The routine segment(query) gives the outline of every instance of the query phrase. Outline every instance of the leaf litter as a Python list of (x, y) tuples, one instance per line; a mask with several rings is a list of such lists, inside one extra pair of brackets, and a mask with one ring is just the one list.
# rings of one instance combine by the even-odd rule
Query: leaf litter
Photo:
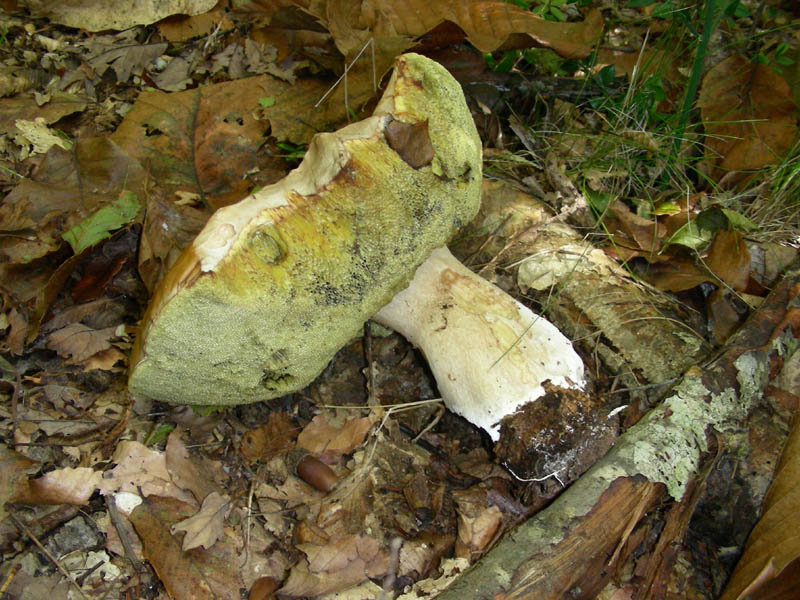
[[(146, 559), (171, 598), (233, 598), (268, 577), (286, 598), (348, 593), (374, 599), (391, 588), (416, 598), (439, 592), (518, 523), (561, 490), (553, 481), (524, 485), (491, 458), (477, 433), (431, 403), (408, 413), (366, 404), (369, 397), (389, 404), (436, 396), (422, 362), (398, 336), (351, 344), (308, 391), (277, 407), (252, 406), (208, 416), (140, 400), (132, 406), (124, 391), (125, 362), (135, 322), (150, 291), (212, 212), (283, 176), (288, 166), (277, 143), (306, 144), (314, 132), (333, 129), (359, 113), (396, 54), (420, 42), (454, 46), (457, 60), (470, 57), (467, 42), (483, 53), (540, 46), (560, 58), (584, 59), (591, 54), (609, 11), (587, 10), (565, 23), (543, 20), (513, 5), (494, 1), (413, 3), (382, 0), (365, 3), (256, 3), (229, 12), (208, 3), (161, 3), (135, 15), (90, 2), (54, 8), (8, 24), (15, 53), (46, 51), (36, 74), (18, 79), (0, 103), (0, 116), (9, 132), (15, 123), (39, 122), (73, 145), (66, 149), (7, 134), (2, 166), (24, 179), (4, 174), (5, 198), (0, 206), (4, 347), (21, 375), (20, 397), (1, 408), (7, 443), (0, 458), (4, 510), (28, 520), (47, 517), (50, 504), (78, 505), (93, 514), (109, 553), (79, 549), (75, 565), (102, 565), (97, 576), (83, 578), (82, 592), (96, 598), (112, 589), (139, 594), (155, 580), (129, 566)], [(643, 277), (661, 289), (684, 292), (722, 283), (734, 295), (707, 301), (715, 325), (708, 338), (721, 344), (750, 311), (729, 309), (744, 297), (756, 304), (776, 277), (757, 278), (742, 215), (705, 194), (666, 199), (674, 209), (664, 219), (642, 205), (597, 202), (597, 193), (610, 193), (630, 172), (585, 171), (588, 202), (604, 216), (610, 257), (649, 263)], [(705, 160), (708, 178), (734, 190), (752, 170), (778, 163), (789, 149), (796, 114), (787, 83), (774, 71), (736, 56), (712, 66), (702, 83), (699, 104), (708, 137)], [(643, 30), (631, 22), (626, 41), (644, 53), (599, 51), (598, 62), (644, 78), (675, 53), (649, 50)], [(560, 146), (566, 173), (593, 148), (594, 136), (608, 125), (583, 106), (584, 115), (564, 119), (585, 142)], [(329, 467), (338, 479), (331, 492), (320, 492), (296, 475), (289, 456), (300, 449)], [(630, 127), (621, 137), (653, 154), (661, 150), (658, 143)], [(671, 86), (658, 105), (667, 108), (684, 82), (675, 68), (661, 75)], [(495, 148), (487, 148), (487, 158), (504, 156), (501, 131), (494, 131)], [(49, 598), (66, 592), (57, 575), (48, 575)], [(14, 587), (29, 582), (28, 564), (16, 577), (2, 571)], [(113, 524), (106, 501), (120, 507), (125, 525)], [(147, 444), (163, 426), (170, 431), (165, 446)], [(55, 516), (55, 527), (73, 525), (76, 512)], [(511, 289), (514, 281), (499, 269), (487, 274)], [(108, 33), (86, 36), (57, 23)], [(507, 233), (500, 248), (514, 247), (517, 233)], [(17, 385), (4, 379), (2, 390), (10, 399)], [(476, 113), (493, 113), (475, 94)], [(334, 93), (319, 101), (351, 64)], [(3, 547), (21, 535), (3, 531)], [(517, 166), (529, 178), (542, 170)], [(362, 370), (373, 369), (368, 392)], [(27, 26), (35, 22), (42, 27), (35, 38)], [(526, 137), (530, 152), (545, 150)], [(787, 496), (782, 482), (773, 495)], [(764, 540), (777, 535), (765, 525)], [(782, 565), (797, 555), (780, 555)]]

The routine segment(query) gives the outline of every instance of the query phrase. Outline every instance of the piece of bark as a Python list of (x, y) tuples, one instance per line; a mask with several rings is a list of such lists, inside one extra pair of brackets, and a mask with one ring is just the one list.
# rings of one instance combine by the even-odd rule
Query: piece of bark
[(688, 484), (707, 463), (708, 436), (715, 436), (734, 447), (731, 433), (739, 432), (750, 411), (759, 403), (771, 376), (793, 352), (800, 336), (800, 262), (795, 262), (761, 307), (731, 339), (724, 351), (705, 369), (691, 368), (663, 402), (619, 438), (614, 448), (555, 501), (510, 534), (440, 596), (438, 600), (455, 600), (465, 597), (504, 600), (524, 598), (592, 598), (607, 582), (609, 569), (601, 566), (616, 557), (613, 549), (623, 541), (651, 504), (664, 499), (666, 492), (680, 501)]

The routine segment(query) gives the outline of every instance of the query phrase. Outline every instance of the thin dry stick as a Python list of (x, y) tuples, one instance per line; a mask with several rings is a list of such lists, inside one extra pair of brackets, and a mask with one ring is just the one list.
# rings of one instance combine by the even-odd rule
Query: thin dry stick
[(365, 359), (367, 363), (368, 387), (368, 406), (375, 407), (380, 405), (377, 399), (375, 369), (375, 365), (372, 347), (372, 339), (370, 321), (364, 323), (364, 343)]
[(368, 46), (372, 47), (373, 91), (377, 90), (377, 85), (375, 59), (374, 44), (373, 39), (370, 37), (354, 58), (349, 65), (345, 65), (344, 72), (317, 102), (313, 108), (318, 108), (321, 103), (332, 93), (342, 80), (344, 80), (344, 100), (346, 112), (349, 117), (350, 111), (348, 101), (348, 87), (347, 76), (349, 71), (364, 52)]
[(147, 571), (147, 567), (140, 561), (136, 555), (124, 524), (116, 506), (116, 502), (111, 495), (107, 495), (105, 498), (109, 516), (111, 522), (114, 526), (121, 542), (126, 556), (136, 573), (143, 573)]
[(248, 495), (247, 516), (244, 525), (244, 558), (239, 568), (244, 568), (249, 558), (250, 535), (251, 531), (252, 509), (252, 505), (254, 494), (255, 479), (252, 479)]
[(86, 600), (90, 600), (72, 576), (47, 549), (42, 544), (24, 523), (17, 519), (15, 515), (9, 513), (9, 518), (13, 521), (15, 525), (25, 533), (42, 552), (56, 567), (60, 571), (63, 576), (67, 578), (81, 596)]
[(16, 574), (21, 568), (21, 563), (17, 561), (12, 567), (7, 575), (5, 580), (0, 588), (0, 597), (2, 597), (11, 583)]

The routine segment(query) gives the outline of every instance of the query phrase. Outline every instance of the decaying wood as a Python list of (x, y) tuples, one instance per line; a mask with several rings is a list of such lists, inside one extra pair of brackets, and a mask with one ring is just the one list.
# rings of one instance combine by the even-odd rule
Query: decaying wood
[[(476, 265), (489, 260), (488, 266), (502, 266), (517, 276), (519, 287), (542, 292), (546, 315), (572, 340), (578, 341), (615, 373), (624, 374), (633, 371), (637, 379), (657, 383), (673, 379), (707, 355), (709, 347), (691, 327), (690, 319), (680, 313), (685, 309), (665, 295), (651, 290), (633, 281), (623, 267), (586, 241), (571, 228), (552, 217), (547, 206), (506, 183), (484, 181), (480, 213), (469, 226), (464, 237), (454, 249), (458, 255), (471, 257), (471, 264)], [(482, 268), (479, 273), (492, 279), (491, 268)], [(638, 380), (631, 378), (626, 383), (634, 384)]]
[(785, 359), (795, 351), (800, 333), (800, 262), (795, 262), (758, 311), (740, 329), (716, 358), (706, 365), (689, 369), (667, 398), (618, 439), (613, 449), (547, 508), (539, 512), (501, 542), (437, 598), (451, 600), (468, 597), (501, 599), (590, 598), (607, 582), (610, 569), (600, 566), (619, 559), (615, 550), (652, 504), (667, 499), (667, 494), (680, 501), (689, 485), (710, 462), (709, 442), (717, 438), (725, 445), (734, 445), (733, 435), (743, 429), (745, 420), (762, 400), (764, 390)]

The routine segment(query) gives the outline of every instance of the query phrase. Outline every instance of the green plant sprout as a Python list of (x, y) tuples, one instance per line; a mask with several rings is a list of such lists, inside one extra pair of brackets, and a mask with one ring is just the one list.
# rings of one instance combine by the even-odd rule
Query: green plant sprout
[(306, 146), (293, 144), (289, 142), (278, 142), (277, 145), (280, 149), (284, 150), (285, 154), (279, 155), (285, 160), (290, 163), (298, 163), (302, 161), (306, 151)]

